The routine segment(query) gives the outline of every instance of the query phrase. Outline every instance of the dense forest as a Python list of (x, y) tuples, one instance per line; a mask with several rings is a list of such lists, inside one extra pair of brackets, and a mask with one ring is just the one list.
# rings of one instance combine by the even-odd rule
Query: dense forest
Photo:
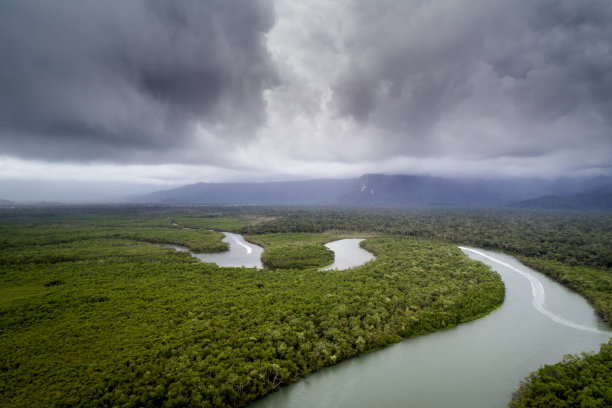
[[(390, 210), (250, 207), (75, 207), (4, 209), (0, 217), (0, 406), (241, 406), (320, 368), (409, 337), (443, 329), (486, 315), (503, 302), (504, 290), (500, 277), (481, 264), (467, 259), (454, 244), (471, 245), (508, 252), (586, 296), (604, 318), (610, 320), (612, 284), (612, 216), (604, 214), (548, 213), (513, 211)], [(181, 244), (201, 253), (227, 250), (220, 233), (209, 230), (240, 232), (263, 247), (266, 269), (220, 268), (156, 243)], [(322, 244), (340, 237), (367, 237), (361, 244), (376, 255), (376, 260), (348, 271), (317, 271), (334, 257)], [(610, 365), (609, 347), (598, 354), (572, 358), (574, 366)], [(515, 405), (533, 389), (545, 390), (535, 373), (520, 387)], [(582, 371), (583, 379), (598, 372), (596, 367)], [(567, 382), (574, 381), (570, 371), (561, 378)]]
[(264, 265), (271, 269), (291, 269), (320, 268), (331, 264), (334, 260), (334, 253), (322, 244), (340, 238), (336, 235), (304, 233), (285, 233), (283, 234), (271, 234), (249, 235), (246, 238), (251, 242), (257, 244), (265, 248), (261, 258)]
[[(221, 237), (208, 228), (237, 226), (241, 218), (203, 217), (154, 213), (137, 215), (77, 214), (8, 216), (2, 220), (0, 295), (1, 332), (0, 401), (3, 406), (241, 406), (287, 383), (293, 382), (314, 370), (409, 337), (450, 327), (490, 312), (503, 301), (504, 289), (500, 278), (484, 266), (465, 257), (454, 245), (405, 237), (378, 237), (366, 241), (367, 248), (378, 256), (377, 260), (350, 271), (318, 272), (317, 267), (331, 260), (325, 251), (314, 267), (300, 259), (276, 269), (220, 268), (212, 264), (199, 263), (192, 256), (148, 242), (171, 242), (199, 249), (219, 250)], [(257, 237), (277, 261), (302, 245), (309, 251), (336, 236), (305, 234), (264, 234)], [(267, 220), (253, 215), (241, 220), (250, 224)]]
[(612, 315), (612, 215), (608, 213), (589, 213), (506, 210), (455, 210), (357, 209), (304, 209), (268, 210), (267, 215), (276, 217), (268, 221), (245, 227), (240, 231), (247, 234), (274, 232), (344, 233), (351, 232), (359, 234), (381, 234), (389, 236), (408, 236), (501, 251), (516, 256), (524, 263), (577, 291), (590, 301), (603, 319), (609, 322)]
[(602, 345), (599, 353), (584, 353), (580, 356), (569, 355), (565, 357), (563, 361), (553, 365), (546, 365), (530, 375), (513, 395), (513, 399), (509, 405), (513, 408), (553, 408), (576, 407), (604, 408), (612, 406), (612, 340)]

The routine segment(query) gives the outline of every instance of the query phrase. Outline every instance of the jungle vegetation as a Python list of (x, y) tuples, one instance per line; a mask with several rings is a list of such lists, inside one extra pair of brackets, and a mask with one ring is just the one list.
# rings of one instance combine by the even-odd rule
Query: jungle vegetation
[[(380, 237), (367, 240), (367, 248), (379, 256), (376, 262), (347, 271), (320, 272), (306, 264), (297, 269), (260, 270), (243, 268), (223, 268), (199, 262), (187, 254), (148, 242), (169, 241), (197, 248), (207, 245), (216, 251), (221, 237), (207, 230), (205, 219), (197, 220), (188, 231), (168, 215), (131, 217), (121, 229), (122, 218), (103, 215), (59, 215), (53, 216), (7, 217), (2, 220), (2, 240), (0, 284), (0, 346), (3, 351), (0, 363), (0, 405), (6, 406), (242, 406), (283, 385), (297, 380), (309, 372), (408, 337), (450, 327), (486, 314), (501, 303), (505, 292), (500, 278), (486, 267), (465, 257), (455, 246), (407, 237)], [(302, 244), (306, 247), (329, 240), (331, 236), (265, 234), (258, 238), (270, 248)], [(216, 218), (216, 225), (238, 221), (233, 218)]]
[[(73, 207), (0, 209), (0, 402), (4, 406), (242, 406), (317, 369), (409, 337), (451, 327), (490, 312), (503, 301), (504, 291), (500, 278), (488, 268), (463, 256), (454, 244), (470, 245), (507, 252), (586, 296), (609, 323), (610, 312), (612, 217), (608, 214), (454, 210), (379, 210), (324, 208), (221, 207)], [(197, 261), (187, 254), (153, 244), (162, 242), (183, 245), (197, 252), (221, 251), (227, 248), (213, 229), (244, 233), (249, 241), (262, 245), (269, 269), (223, 268)], [(348, 271), (318, 272), (319, 267), (331, 263), (323, 243), (342, 237), (368, 237), (362, 245), (377, 256), (376, 261)], [(525, 396), (534, 381), (520, 387)], [(592, 360), (577, 356), (587, 367)], [(301, 257), (301, 248), (310, 255)]]
[(545, 365), (525, 379), (515, 393), (509, 406), (513, 408), (564, 408), (568, 407), (605, 408), (612, 406), (612, 340), (602, 345), (599, 353), (583, 353), (579, 356), (575, 355), (568, 355), (564, 357), (563, 361), (553, 365)]
[(332, 264), (334, 260), (334, 252), (322, 245), (339, 237), (335, 235), (306, 233), (284, 233), (282, 234), (271, 234), (247, 235), (246, 238), (251, 242), (264, 247), (264, 251), (261, 257), (264, 266), (271, 269), (295, 269), (318, 268)]
[(612, 213), (588, 213), (556, 211), (496, 210), (418, 209), (339, 209), (333, 208), (307, 209), (268, 210), (269, 214), (276, 217), (268, 221), (251, 225), (242, 229), (242, 233), (253, 234), (272, 232), (346, 233), (365, 234), (381, 234), (389, 236), (408, 236), (500, 251), (516, 256), (526, 264), (580, 293), (589, 301), (604, 320), (612, 324), (612, 226)]

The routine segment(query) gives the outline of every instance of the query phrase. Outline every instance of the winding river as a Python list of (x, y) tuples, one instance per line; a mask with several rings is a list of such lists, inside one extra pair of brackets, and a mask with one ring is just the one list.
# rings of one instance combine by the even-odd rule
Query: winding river
[[(321, 370), (252, 404), (250, 408), (371, 407), (470, 407), (504, 407), (510, 401), (512, 393), (523, 378), (543, 364), (557, 363), (566, 355), (595, 350), (612, 335), (605, 323), (599, 319), (584, 298), (537, 272), (523, 265), (511, 256), (475, 248), (459, 247), (466, 255), (489, 266), (499, 273), (506, 286), (506, 295), (503, 305), (491, 314), (473, 322), (462, 324), (452, 329), (404, 340), (396, 344)], [(203, 261), (216, 263), (221, 266), (237, 266), (262, 267), (260, 259), (262, 248), (247, 242), (238, 234), (225, 233), (225, 242), (230, 243), (230, 251), (218, 254), (191, 254)], [(373, 260), (373, 255), (359, 247), (359, 239), (333, 241), (326, 245), (335, 252), (336, 262), (323, 270), (349, 268)], [(181, 251), (187, 248), (171, 246)]]
[(257, 245), (247, 242), (242, 235), (228, 232), (223, 232), (224, 236), (223, 241), (229, 244), (229, 250), (224, 252), (214, 253), (195, 253), (190, 251), (187, 247), (171, 244), (163, 244), (163, 246), (170, 247), (183, 252), (188, 252), (193, 256), (204, 262), (214, 263), (223, 267), (242, 267), (240, 266), (262, 269), (263, 265), (261, 261), (261, 255), (264, 249)]
[[(228, 232), (223, 232), (224, 236), (223, 242), (229, 243), (229, 250), (224, 252), (216, 253), (197, 253), (190, 251), (188, 247), (172, 244), (161, 244), (162, 246), (169, 247), (184, 252), (188, 252), (193, 256), (204, 262), (214, 263), (223, 267), (251, 267), (262, 269), (263, 265), (261, 261), (261, 256), (263, 248), (255, 244), (246, 241), (242, 235)], [(326, 246), (334, 252), (335, 256), (334, 263), (320, 270), (346, 269), (361, 265), (371, 260), (375, 259), (374, 255), (360, 247), (359, 244), (364, 239), (342, 239), (325, 244)]]
[(321, 269), (322, 270), (332, 270), (336, 269), (341, 270), (350, 268), (361, 265), (375, 258), (373, 254), (360, 247), (360, 243), (364, 239), (342, 239), (325, 244), (325, 246), (334, 252), (334, 261), (331, 265)]
[(469, 257), (487, 264), (500, 274), (506, 286), (506, 297), (502, 306), (486, 317), (448, 330), (405, 340), (381, 350), (361, 356), (321, 370), (252, 404), (250, 408), (301, 407), (436, 407), (504, 407), (510, 401), (512, 393), (522, 379), (541, 365), (559, 362), (564, 355), (597, 350), (612, 334), (594, 312), (585, 299), (539, 273), (526, 267), (513, 258), (503, 254), (471, 248), (460, 248)]
[(263, 251), (263, 247), (247, 242), (242, 235), (228, 232), (222, 232), (226, 237), (222, 240), (230, 245), (229, 251), (218, 253), (205, 253), (195, 254), (193, 255), (204, 262), (211, 262), (223, 267), (239, 267), (241, 266), (262, 269), (263, 265), (261, 261), (261, 255)]

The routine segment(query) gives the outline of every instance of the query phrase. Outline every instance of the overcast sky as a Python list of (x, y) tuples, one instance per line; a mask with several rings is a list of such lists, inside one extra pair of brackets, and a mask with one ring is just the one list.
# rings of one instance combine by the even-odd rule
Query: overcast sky
[(354, 177), (364, 173), (425, 174), (444, 176), (585, 176), (612, 173), (612, 2), (608, 0), (269, 0), (103, 0), (3, 0), (0, 4), (0, 190), (0, 198), (21, 198), (14, 186), (52, 185), (76, 179), (83, 186), (117, 184), (137, 192), (196, 182), (253, 181)]

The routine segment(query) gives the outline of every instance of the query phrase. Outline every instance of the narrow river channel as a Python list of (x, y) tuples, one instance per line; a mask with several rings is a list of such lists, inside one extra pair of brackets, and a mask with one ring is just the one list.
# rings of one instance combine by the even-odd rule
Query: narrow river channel
[(325, 246), (334, 252), (334, 262), (330, 265), (320, 270), (332, 270), (336, 269), (341, 270), (347, 269), (361, 265), (371, 260), (375, 259), (374, 255), (360, 247), (359, 244), (364, 239), (343, 239), (327, 243)]
[(387, 348), (328, 367), (274, 393), (251, 405), (252, 408), (361, 407), (471, 407), (504, 407), (508, 403), (515, 388), (523, 378), (543, 364), (559, 362), (564, 354), (598, 350), (600, 344), (607, 341), (612, 334), (583, 298), (537, 272), (526, 267), (510, 256), (493, 252), (468, 248), (460, 248), (471, 258), (485, 263), (500, 274), (506, 286), (506, 297), (502, 307), (485, 317), (449, 330), (405, 340)]
[(183, 252), (188, 252), (193, 256), (204, 262), (214, 263), (222, 267), (242, 267), (240, 266), (262, 269), (263, 265), (261, 261), (261, 255), (264, 249), (257, 245), (247, 242), (242, 235), (228, 232), (222, 232), (225, 236), (223, 241), (229, 244), (229, 250), (224, 252), (214, 253), (195, 253), (190, 251), (187, 247), (171, 244), (163, 244), (163, 246), (170, 247)]
[[(163, 246), (172, 248), (176, 250), (189, 253), (193, 256), (204, 262), (214, 263), (223, 267), (251, 267), (262, 269), (261, 256), (264, 248), (246, 241), (242, 235), (228, 232), (223, 232), (225, 236), (223, 242), (229, 243), (229, 250), (224, 252), (216, 253), (194, 253), (184, 246), (173, 244), (159, 244)], [(320, 270), (346, 269), (361, 265), (371, 260), (375, 259), (374, 255), (360, 247), (359, 244), (364, 239), (343, 239), (331, 242), (325, 245), (335, 253), (334, 263)]]
[(263, 265), (261, 261), (261, 255), (264, 249), (257, 245), (247, 242), (242, 235), (228, 232), (222, 232), (226, 237), (222, 240), (228, 243), (230, 247), (229, 251), (218, 253), (205, 253), (195, 254), (193, 255), (204, 262), (211, 262), (223, 267), (252, 267), (262, 269)]

